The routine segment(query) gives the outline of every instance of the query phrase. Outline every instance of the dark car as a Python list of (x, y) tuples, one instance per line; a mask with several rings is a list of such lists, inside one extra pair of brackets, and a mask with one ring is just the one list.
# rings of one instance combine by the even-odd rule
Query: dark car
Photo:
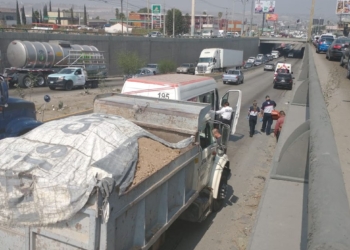
[(335, 59), (340, 60), (343, 55), (344, 50), (346, 50), (346, 46), (344, 45), (349, 45), (350, 41), (350, 38), (345, 37), (341, 37), (334, 40), (331, 45), (330, 44), (326, 53), (326, 58), (329, 60), (333, 60)]
[(280, 87), (281, 88), (286, 88), (290, 90), (292, 90), (293, 82), (294, 77), (292, 77), (292, 74), (288, 73), (278, 73), (273, 82), (274, 86), (272, 87), (276, 88)]
[(254, 63), (248, 62), (244, 64), (246, 65), (243, 66), (244, 69), (246, 69), (254, 67)]

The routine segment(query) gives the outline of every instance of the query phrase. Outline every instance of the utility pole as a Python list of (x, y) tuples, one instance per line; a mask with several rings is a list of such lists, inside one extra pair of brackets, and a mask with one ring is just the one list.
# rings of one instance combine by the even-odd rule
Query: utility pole
[(245, 16), (246, 4), (247, 0), (242, 0), (243, 2), (243, 14), (242, 19), (241, 32), (241, 36), (243, 36), (244, 28)]
[(121, 0), (121, 12), (122, 16), (121, 14), (122, 19), (121, 17), (122, 21), (121, 19), (122, 23), (122, 35), (124, 35), (124, 31), (123, 20), (123, 15), (124, 17), (123, 12), (123, 0)]
[(249, 28), (250, 32), (250, 36), (252, 36), (253, 33), (252, 32), (253, 16), (254, 10), (254, 5), (255, 1), (251, 0), (251, 6), (250, 21), (250, 30)]
[[(235, 5), (235, 0), (233, 0), (232, 11), (232, 32), (234, 32), (234, 11), (235, 7), (234, 9)], [(228, 25), (228, 20), (227, 23)]]
[(175, 38), (175, 8), (173, 8), (173, 38)]
[(195, 26), (195, 0), (192, 0), (192, 4), (191, 19), (191, 36), (194, 36)]
[(165, 21), (166, 17), (165, 10), (165, 0), (163, 2), (163, 34), (165, 37), (165, 31), (166, 33), (165, 26)]
[(225, 28), (225, 33), (227, 33), (227, 30), (228, 26), (227, 28), (228, 24), (228, 20), (227, 16), (228, 14), (227, 9), (226, 7), (225, 20), (226, 23)]
[(149, 32), (149, 0), (147, 0), (147, 23), (146, 21), (147, 29), (148, 34)]
[(127, 35), (128, 37), (129, 25), (129, 16), (128, 3), (129, 0), (127, 0), (127, 12), (126, 10), (127, 18)]
[(308, 31), (308, 37), (309, 41), (311, 39), (312, 31), (312, 26), (314, 14), (315, 2), (315, 0), (312, 0), (312, 4), (310, 12), (310, 17)]

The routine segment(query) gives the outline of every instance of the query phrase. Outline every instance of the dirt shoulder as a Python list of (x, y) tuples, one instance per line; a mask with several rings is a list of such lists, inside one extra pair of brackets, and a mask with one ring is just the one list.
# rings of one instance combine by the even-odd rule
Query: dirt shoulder
[(335, 138), (340, 161), (343, 173), (344, 180), (348, 197), (350, 197), (350, 148), (349, 144), (350, 134), (350, 130), (348, 129), (350, 122), (349, 110), (350, 108), (350, 80), (346, 78), (346, 69), (339, 66), (339, 62), (333, 61), (327, 61), (324, 54), (318, 54), (314, 53), (315, 62), (321, 85), (324, 95), (331, 121)]

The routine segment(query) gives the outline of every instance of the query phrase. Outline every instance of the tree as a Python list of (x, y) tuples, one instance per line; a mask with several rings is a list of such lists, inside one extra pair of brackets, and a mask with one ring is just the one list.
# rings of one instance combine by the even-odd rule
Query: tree
[(184, 19), (180, 10), (177, 9), (172, 9), (167, 11), (166, 20), (166, 24), (165, 22), (167, 32), (169, 36), (170, 35), (173, 34), (173, 10), (175, 11), (175, 35), (179, 34), (184, 32)]
[(44, 5), (43, 10), (43, 18), (46, 23), (45, 17), (48, 18), (48, 12), (47, 5)]
[(52, 12), (52, 8), (51, 1), (49, 3), (49, 11)]
[(43, 19), (42, 12), (40, 9), (39, 16), (39, 22), (42, 23), (43, 23)]
[(74, 19), (73, 6), (70, 10), (71, 16), (71, 24), (74, 24)]
[(84, 25), (87, 25), (87, 16), (86, 7), (84, 4)]
[(147, 9), (147, 7), (145, 7), (140, 9), (139, 9), (138, 13), (147, 13), (147, 12), (151, 13), (151, 9)]
[(218, 12), (218, 16), (220, 20), (221, 19), (223, 15), (223, 13), (222, 12)]
[(57, 24), (61, 24), (60, 10), (58, 7), (58, 13), (57, 20)]
[(36, 23), (35, 12), (34, 14), (34, 10), (32, 7), (32, 23)]
[(35, 22), (35, 23), (39, 23), (40, 21), (39, 16), (40, 18), (39, 13), (37, 10), (34, 12)]
[(21, 25), (21, 21), (19, 8), (18, 1), (16, 1), (16, 11), (17, 25)]
[(207, 15), (207, 11), (206, 13), (205, 11), (201, 14), (206, 15)]
[(135, 74), (137, 70), (145, 65), (145, 61), (140, 58), (136, 52), (126, 51), (118, 54), (117, 59), (118, 66), (121, 68), (124, 75), (128, 75)]
[(158, 63), (159, 70), (161, 74), (171, 73), (176, 71), (176, 66), (177, 66), (175, 62), (167, 59), (163, 60)]
[(190, 29), (190, 25), (191, 19), (190, 15), (187, 12), (183, 19), (183, 33), (189, 33)]
[(115, 10), (115, 16), (117, 20), (119, 19), (120, 15), (119, 9), (117, 7)]
[(101, 17), (97, 16), (93, 19), (99, 20), (100, 18)]
[(124, 13), (120, 13), (119, 16), (120, 19), (122, 20), (126, 19), (125, 14)]
[(22, 23), (24, 25), (26, 25), (26, 18), (24, 6), (21, 8)]

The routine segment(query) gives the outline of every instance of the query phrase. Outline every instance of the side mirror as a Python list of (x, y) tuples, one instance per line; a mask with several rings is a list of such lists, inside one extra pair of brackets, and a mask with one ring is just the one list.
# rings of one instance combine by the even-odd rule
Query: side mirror
[(1, 77), (0, 90), (1, 94), (0, 92), (0, 104), (4, 106), (7, 106), (8, 98), (8, 85), (6, 81)]
[(295, 77), (292, 77), (292, 79), (295, 79)]

